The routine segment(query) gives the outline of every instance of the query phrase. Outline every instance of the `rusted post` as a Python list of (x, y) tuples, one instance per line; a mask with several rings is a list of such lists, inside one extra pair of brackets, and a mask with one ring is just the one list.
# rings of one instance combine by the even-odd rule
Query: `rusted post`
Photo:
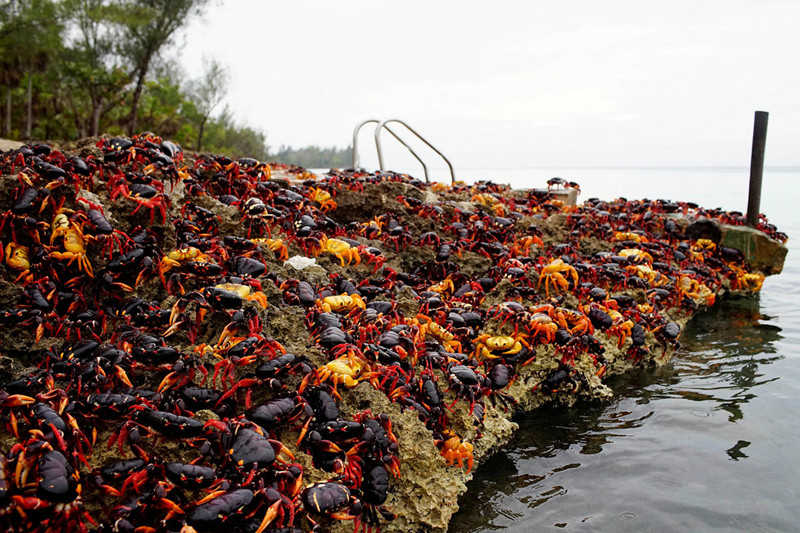
[(747, 213), (747, 224), (754, 227), (757, 225), (760, 211), (760, 205), (765, 147), (768, 119), (769, 114), (765, 111), (755, 111), (750, 173), (749, 190)]

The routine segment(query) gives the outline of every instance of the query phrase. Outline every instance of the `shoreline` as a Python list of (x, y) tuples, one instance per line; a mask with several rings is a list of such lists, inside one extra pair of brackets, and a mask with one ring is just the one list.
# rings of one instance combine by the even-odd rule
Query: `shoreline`
[[(602, 202), (571, 208), (544, 192), (514, 190), (494, 185), (428, 186), (407, 176), (339, 173), (315, 181), (300, 168), (274, 168), (189, 153), (184, 161), (145, 167), (154, 153), (135, 149), (125, 163), (126, 151), (95, 147), (96, 138), (67, 144), (68, 152), (109, 167), (98, 183), (53, 187), (73, 212), (84, 209), (73, 194), (102, 206), (109, 221), (122, 232), (141, 232), (136, 198), (128, 193), (112, 201), (106, 180), (115, 168), (169, 185), (163, 194), (169, 199), (163, 221), (152, 222), (156, 266), (178, 246), (174, 221), (182, 221), (193, 241), (208, 248), (206, 261), (231, 274), (233, 249), (223, 257), (224, 235), (247, 239), (255, 231), (277, 242), (257, 241), (251, 254), (266, 268), (256, 278), (265, 300), (239, 304), (260, 326), (250, 331), (224, 309), (209, 308), (205, 320), (183, 295), (221, 286), (222, 277), (196, 273), (179, 258), (162, 281), (156, 271), (115, 272), (96, 243), (85, 243), (96, 274), (130, 287), (99, 286), (86, 275), (77, 273), (85, 287), (116, 303), (137, 297), (169, 315), (169, 322), (133, 324), (129, 315), (107, 317), (111, 324), (162, 337), (164, 344), (182, 354), (180, 366), (215, 371), (220, 363), (234, 360), (220, 334), (241, 327), (239, 343), (254, 335), (268, 345), (254, 357), (260, 363), (278, 358), (271, 341), (308, 362), (280, 376), (277, 394), (264, 383), (251, 384), (255, 363), (246, 358), (218, 388), (219, 394), (246, 380), (224, 411), (217, 404), (188, 410), (214, 441), (218, 424), (243, 424), (245, 392), (254, 405), (303, 392), (304, 383), (325, 389), (337, 378), (340, 420), (378, 420), (377, 414), (388, 415), (398, 446), (370, 447), (363, 460), (342, 453), (343, 465), (326, 462), (332, 448), (319, 449), (301, 436), (303, 424), (288, 423), (269, 429), (302, 467), (303, 485), (344, 481), (355, 491), (363, 491), (362, 466), (397, 465), (399, 476), (388, 475), (389, 488), (381, 505), (399, 516), (391, 521), (372, 516), (384, 531), (445, 531), (472, 474), (466, 472), (470, 445), (475, 467), (505, 445), (517, 429), (513, 412), (529, 412), (552, 401), (571, 405), (580, 399), (609, 400), (614, 394), (602, 381), (640, 365), (665, 364), (674, 354), (679, 332), (695, 312), (728, 293), (756, 292), (764, 278), (731, 252), (722, 252), (727, 234), (737, 236), (752, 264), (769, 264), (779, 274), (785, 247), (752, 230), (668, 214), (673, 205)], [(49, 331), (35, 344), (29, 327), (12, 324), (3, 343), (2, 371), (17, 379), (51, 356), (25, 351), (62, 345), (57, 332)], [(190, 441), (168, 435), (163, 439), (143, 439), (149, 460), (201, 461), (229, 477), (234, 486), (248, 486), (247, 475), (228, 464), (224, 454), (205, 458)], [(81, 417), (83, 431), (96, 430), (98, 439), (87, 460), (94, 469), (113, 459), (136, 457), (136, 449), (120, 443), (119, 451), (105, 444), (131, 412), (118, 412), (108, 422)], [(166, 379), (177, 372), (177, 363), (138, 365), (132, 360), (125, 369), (137, 387), (177, 394), (182, 386), (201, 383), (201, 372), (192, 370), (179, 388)], [(93, 515), (107, 515), (110, 498), (98, 495), (86, 468), (75, 462), (84, 486), (84, 504)], [(322, 302), (329, 297), (344, 342), (331, 346), (320, 342)], [(6, 261), (2, 294), (9, 302), (24, 298), (20, 285), (14, 282), (16, 264)], [(7, 203), (17, 198), (17, 174), (7, 173), (0, 181), (0, 193)], [(324, 239), (351, 239), (345, 250), (360, 249), (361, 262), (319, 242)], [(280, 257), (283, 245), (287, 256), (313, 257), (314, 265), (297, 269)], [(244, 187), (238, 203), (223, 203), (225, 188), (218, 183)], [(368, 304), (391, 303), (386, 311), (369, 313), (350, 296), (361, 294)], [(129, 389), (114, 379), (95, 385), (106, 392), (123, 392)], [(101, 339), (123, 349), (132, 344), (102, 330)], [(305, 426), (323, 432), (322, 415), (316, 410)], [(52, 263), (53, 272), (76, 275), (75, 266)], [(199, 500), (175, 492), (188, 513)], [(303, 302), (298, 286), (306, 282), (316, 298)], [(78, 394), (67, 376), (58, 380), (68, 396)], [(352, 522), (330, 522), (331, 531), (351, 531)], [(254, 196), (274, 210), (248, 210)], [(367, 445), (345, 438), (340, 445), (358, 451)], [(40, 187), (47, 182), (33, 170), (29, 178)], [(434, 382), (441, 399), (434, 400), (426, 382)], [(7, 453), (14, 438), (0, 440), (0, 450)], [(35, 240), (24, 235), (17, 244), (36, 247)], [(53, 249), (45, 249), (44, 262), (54, 261)], [(186, 410), (164, 401), (159, 409)], [(502, 364), (506, 382), (492, 374)], [(340, 359), (340, 349), (352, 354), (348, 363)], [(48, 227), (56, 217), (45, 205)], [(272, 469), (255, 469), (269, 481)], [(446, 252), (436, 240), (453, 243)], [(396, 341), (386, 332), (399, 327)], [(51, 242), (48, 232), (39, 242)]]

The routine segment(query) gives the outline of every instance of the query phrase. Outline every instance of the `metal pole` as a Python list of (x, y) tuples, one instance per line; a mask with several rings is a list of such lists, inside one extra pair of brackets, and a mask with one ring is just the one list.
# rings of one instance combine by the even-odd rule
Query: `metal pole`
[(749, 190), (747, 213), (747, 221), (748, 225), (755, 227), (759, 219), (763, 169), (768, 120), (769, 112), (761, 111), (755, 111), (750, 173)]

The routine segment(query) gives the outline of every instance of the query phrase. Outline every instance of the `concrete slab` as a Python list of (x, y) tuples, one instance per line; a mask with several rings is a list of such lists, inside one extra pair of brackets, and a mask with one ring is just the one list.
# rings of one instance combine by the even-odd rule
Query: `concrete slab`
[(579, 191), (575, 189), (554, 189), (552, 190), (535, 188), (531, 190), (541, 193), (550, 193), (554, 198), (554, 199), (562, 201), (567, 206), (576, 206)]
[(707, 238), (713, 241), (719, 245), (740, 250), (751, 267), (761, 271), (766, 274), (777, 274), (782, 271), (787, 251), (785, 244), (771, 238), (759, 230), (746, 226), (721, 224), (715, 220), (704, 218), (689, 221), (682, 215), (670, 215), (686, 225), (686, 234), (691, 239)]
[(25, 144), (21, 142), (5, 139), (0, 139), (0, 151), (14, 150)]
[(787, 251), (786, 246), (778, 241), (770, 238), (764, 233), (756, 229), (746, 226), (737, 226), (721, 224), (721, 234), (720, 245), (741, 250), (748, 263), (754, 268), (768, 274), (778, 274), (782, 271)]

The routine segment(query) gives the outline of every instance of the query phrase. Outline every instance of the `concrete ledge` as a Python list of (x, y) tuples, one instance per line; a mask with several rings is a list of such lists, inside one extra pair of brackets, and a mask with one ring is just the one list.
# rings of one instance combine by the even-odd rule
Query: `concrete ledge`
[(680, 214), (676, 218), (689, 222), (685, 232), (690, 239), (707, 238), (722, 246), (737, 249), (743, 253), (747, 262), (753, 269), (758, 270), (766, 274), (777, 274), (782, 271), (786, 255), (788, 250), (784, 244), (771, 238), (761, 231), (748, 226), (721, 224), (713, 219), (701, 218), (690, 222), (684, 217)]
[(535, 188), (530, 190), (543, 194), (550, 193), (554, 199), (562, 201), (565, 206), (574, 206), (576, 205), (579, 192), (577, 189), (556, 189), (552, 190)]
[(22, 142), (4, 139), (0, 139), (0, 151), (14, 150), (22, 146), (23, 144)]
[(739, 226), (720, 224), (721, 234), (720, 245), (737, 249), (744, 254), (747, 261), (752, 268), (759, 270), (766, 274), (777, 274), (782, 271), (786, 255), (788, 250), (785, 245), (778, 241), (769, 237), (764, 233), (756, 229), (746, 226)]

